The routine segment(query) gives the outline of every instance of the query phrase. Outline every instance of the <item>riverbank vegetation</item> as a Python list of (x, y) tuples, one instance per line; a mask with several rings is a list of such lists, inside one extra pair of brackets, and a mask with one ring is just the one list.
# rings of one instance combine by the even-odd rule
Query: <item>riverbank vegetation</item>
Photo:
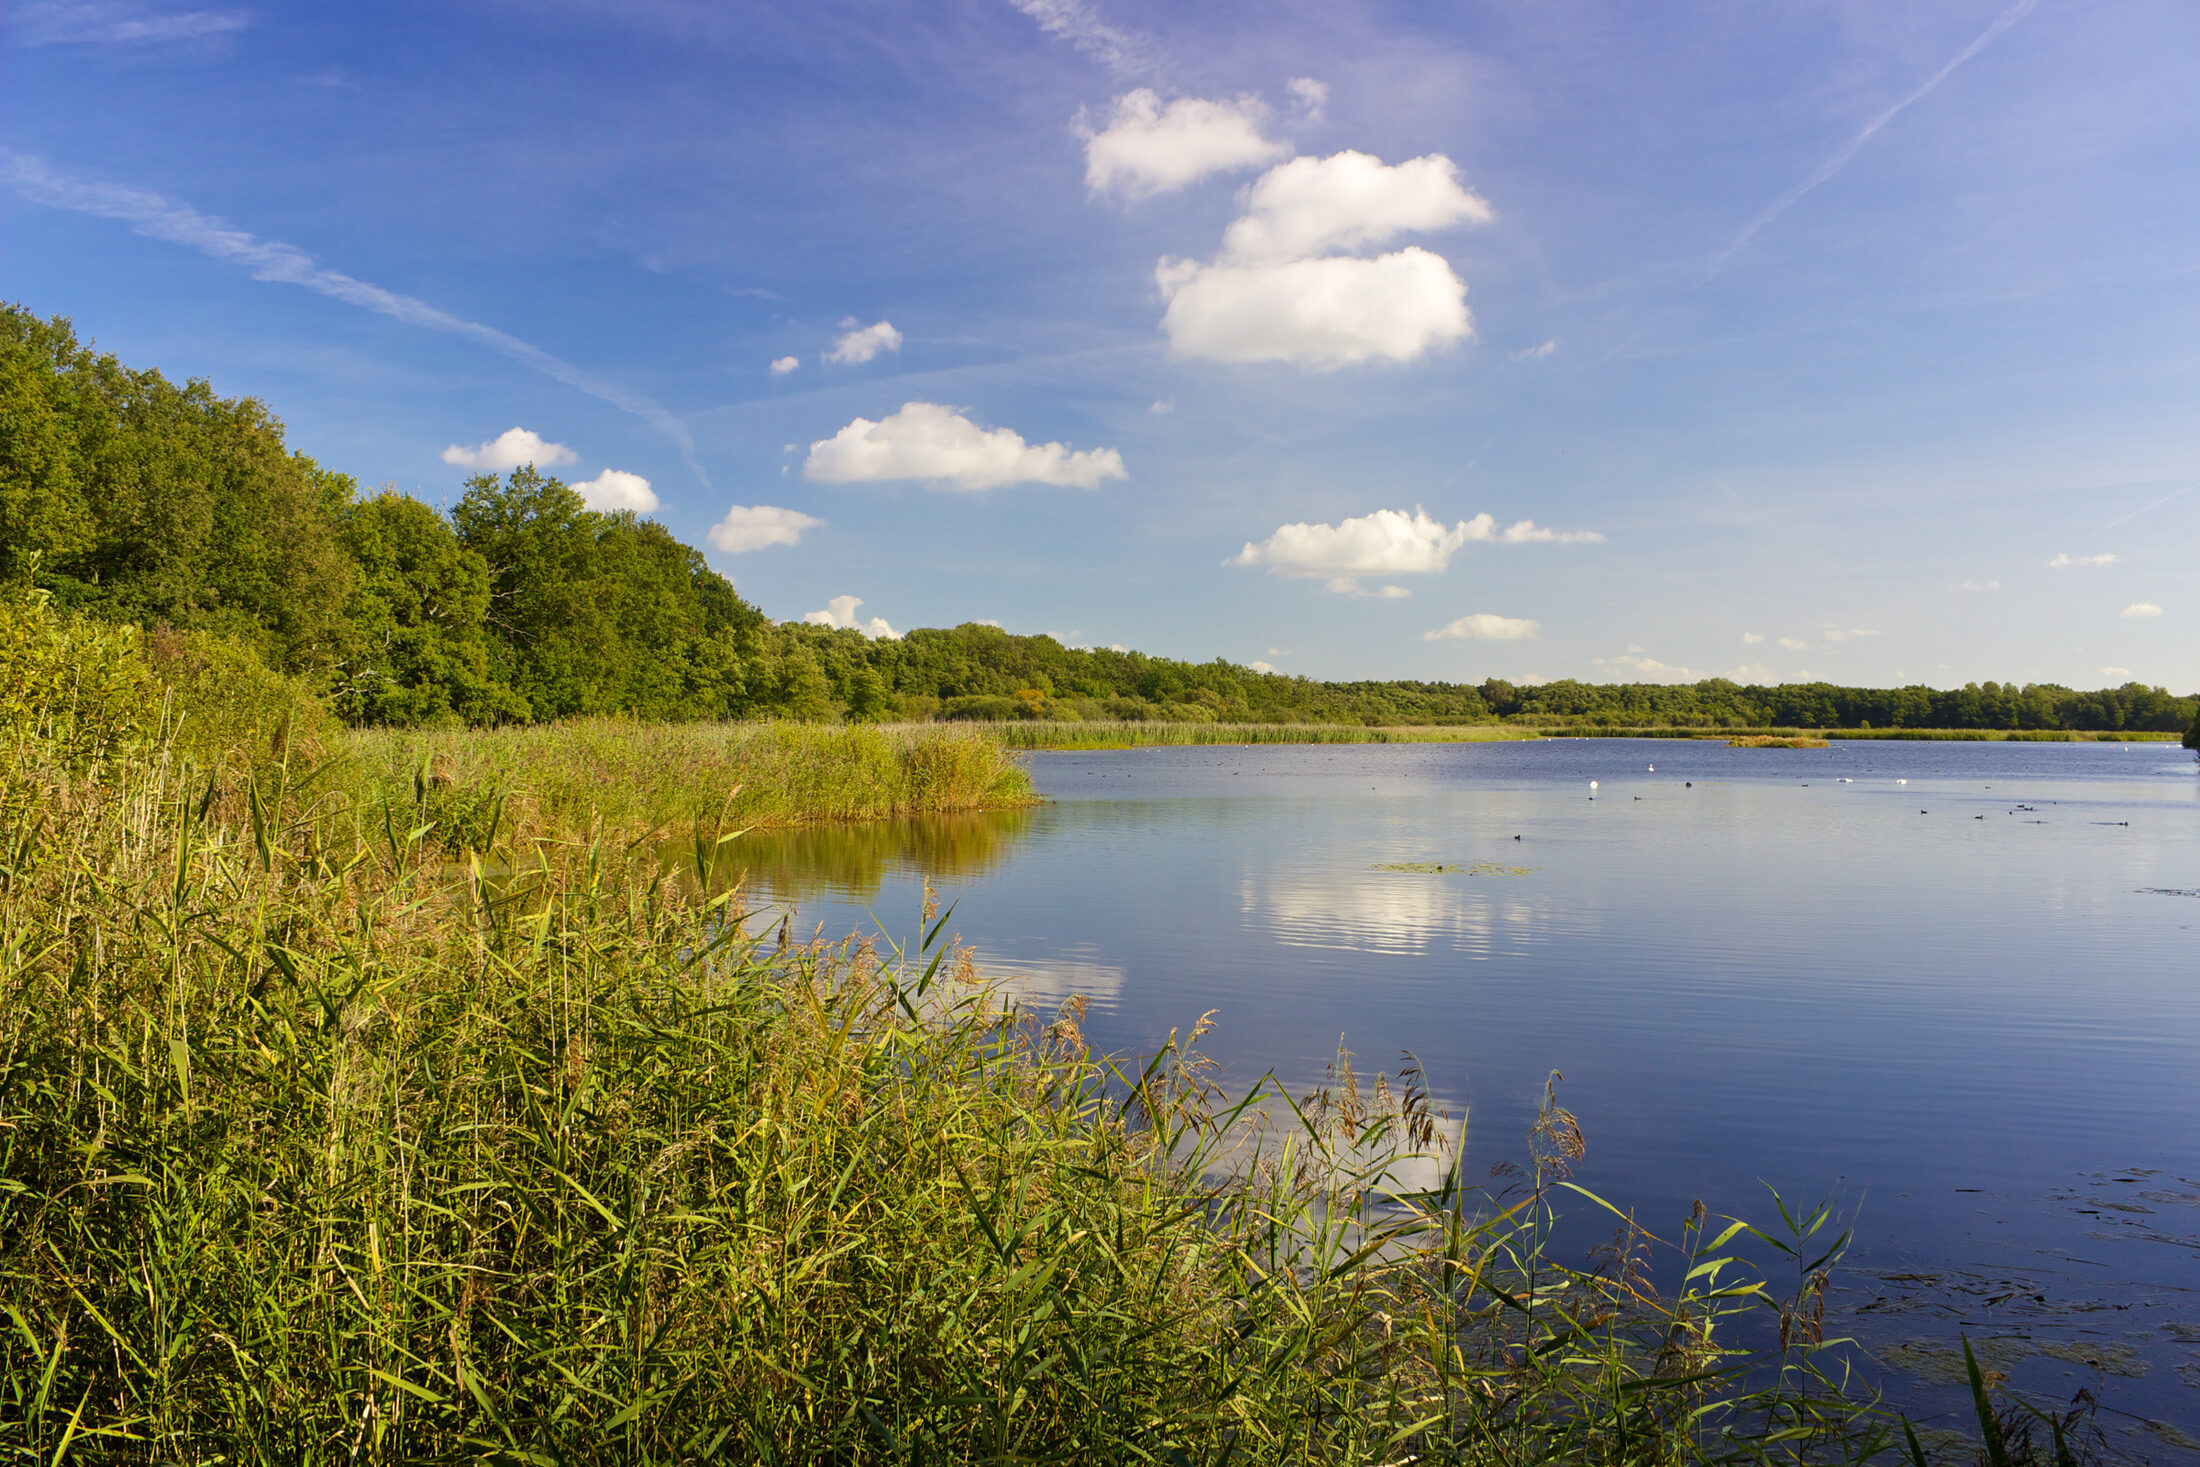
[[(612, 715), (662, 723), (773, 719), (800, 721), (1372, 726), (1395, 729), (1502, 724), (1530, 729), (1939, 730), (2176, 734), (2200, 724), (2200, 699), (2134, 683), (2094, 691), (1993, 681), (1950, 690), (1845, 688), (1821, 683), (1750, 687), (1715, 678), (1688, 685), (1311, 680), (1217, 660), (1197, 664), (1109, 648), (1078, 648), (977, 623), (874, 639), (852, 629), (772, 621), (661, 525), (626, 512), (591, 512), (572, 488), (531, 468), (471, 479), (448, 512), (390, 490), (364, 494), (352, 478), (291, 450), (266, 406), (128, 367), (81, 344), (69, 324), (0, 305), (0, 580), (36, 584), (64, 611), (195, 640), (193, 657), (244, 659), (309, 687), (348, 725), (382, 728), (512, 725)], [(1174, 737), (1108, 735), (1120, 742), (1170, 742)]]
[(1345, 1062), (1316, 1094), (1218, 1098), (1190, 1031), (1136, 1065), (1091, 1053), (1074, 1003), (1051, 1014), (1004, 1009), (928, 910), (910, 947), (796, 944), (752, 928), (717, 872), (726, 832), (701, 827), (678, 865), (631, 841), (517, 842), (495, 829), (460, 863), (420, 811), (435, 775), (368, 808), (339, 789), (301, 737), (190, 749), (121, 731), (120, 671), (47, 691), (7, 728), (0, 797), (0, 1458), (46, 1462), (1092, 1462), (1812, 1462), (1865, 1460), (1898, 1440), (1817, 1326), (1841, 1227), (1823, 1208), (1762, 1234), (1698, 1212), (1662, 1242), (1615, 1212), (1613, 1245), (1587, 1261), (1557, 1244), (1561, 1212), (1600, 1210), (1564, 1180), (1585, 1141), (1551, 1092), (1521, 1158), (1475, 1184), (1415, 1074), (1363, 1083)]

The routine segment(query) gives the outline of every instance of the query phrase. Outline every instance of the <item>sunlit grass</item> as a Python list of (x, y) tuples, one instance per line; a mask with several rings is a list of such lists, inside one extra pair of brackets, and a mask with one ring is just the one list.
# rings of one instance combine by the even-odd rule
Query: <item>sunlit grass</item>
[(1179, 723), (1098, 720), (1086, 722), (999, 722), (982, 726), (1010, 748), (1042, 750), (1094, 750), (1144, 747), (1276, 744), (1364, 744), (1503, 741), (1538, 737), (1536, 729), (1490, 723), (1434, 726), (1368, 726), (1356, 724), (1269, 724)]
[(419, 805), (479, 842), (500, 802), (506, 828), (567, 838), (684, 830), (700, 820), (729, 829), (963, 812), (1032, 803), (1036, 799), (1027, 773), (1000, 741), (968, 726), (879, 726), (787, 723), (659, 724), (617, 719), (590, 719), (511, 729), (363, 731), (348, 739), (367, 801)]

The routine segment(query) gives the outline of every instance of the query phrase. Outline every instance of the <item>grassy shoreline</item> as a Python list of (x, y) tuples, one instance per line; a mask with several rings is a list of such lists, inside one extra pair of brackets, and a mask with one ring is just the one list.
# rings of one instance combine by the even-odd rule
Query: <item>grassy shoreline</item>
[(349, 734), (344, 750), (356, 762), (362, 798), (413, 806), (475, 844), (485, 843), (491, 825), (548, 838), (586, 839), (593, 831), (629, 837), (709, 827), (714, 832), (1004, 809), (1038, 802), (1028, 773), (1002, 743), (964, 725), (898, 726), (773, 723), (647, 724), (621, 719), (587, 719), (513, 729), (366, 731)]
[(1771, 727), (1701, 727), (1647, 728), (1601, 725), (1568, 726), (1497, 723), (1446, 725), (1257, 724), (1106, 721), (1078, 722), (1028, 722), (974, 723), (1010, 749), (1038, 751), (1095, 751), (1152, 747), (1294, 744), (1375, 744), (1518, 741), (1565, 738), (1611, 738), (1724, 741), (1733, 739), (1792, 740), (2095, 742), (2177, 742), (2178, 733), (2039, 730), (1822, 729)]

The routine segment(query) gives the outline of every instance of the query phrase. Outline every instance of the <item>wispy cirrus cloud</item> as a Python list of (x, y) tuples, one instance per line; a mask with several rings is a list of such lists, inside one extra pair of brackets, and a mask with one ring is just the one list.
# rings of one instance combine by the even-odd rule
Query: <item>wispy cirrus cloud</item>
[(1531, 640), (1540, 636), (1541, 624), (1533, 619), (1507, 617), (1491, 613), (1475, 613), (1456, 619), (1444, 626), (1422, 633), (1423, 641), (1460, 640), (1495, 640), (1502, 641)]
[(2073, 556), (2067, 553), (2059, 553), (2048, 562), (2048, 567), (2057, 569), (2077, 567), (2101, 567), (2116, 563), (2118, 556), (2111, 551), (2085, 556)]
[(1106, 22), (1086, 0), (1011, 0), (1017, 9), (1038, 23), (1041, 29), (1117, 75), (1126, 77), (1148, 75), (1160, 70), (1159, 52), (1150, 36)]
[(242, 31), (252, 22), (249, 13), (242, 10), (206, 10), (164, 11), (156, 7), (110, 0), (45, 0), (20, 7), (14, 21), (24, 44), (34, 46), (65, 44), (148, 45), (205, 40)]
[(419, 327), (466, 338), (651, 424), (675, 444), (690, 470), (707, 486), (708, 479), (695, 455), (692, 435), (683, 421), (655, 401), (484, 323), (472, 321), (321, 265), (308, 252), (282, 242), (267, 240), (155, 192), (80, 178), (55, 168), (35, 156), (0, 149), (0, 180), (31, 203), (124, 222), (140, 235), (190, 248), (215, 259), (243, 267), (254, 280), (291, 285)]

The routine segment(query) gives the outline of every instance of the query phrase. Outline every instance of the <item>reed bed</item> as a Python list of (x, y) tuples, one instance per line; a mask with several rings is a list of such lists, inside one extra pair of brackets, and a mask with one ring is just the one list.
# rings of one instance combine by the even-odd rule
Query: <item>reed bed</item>
[(664, 724), (605, 718), (509, 729), (365, 731), (349, 737), (365, 803), (423, 804), (444, 829), (479, 845), (494, 824), (538, 835), (583, 839), (592, 831), (630, 836), (711, 821), (735, 828), (947, 814), (1036, 803), (1029, 775), (1000, 741), (968, 727), (758, 723)]
[(1337, 744), (1463, 742), (1522, 739), (1538, 737), (1536, 730), (1493, 723), (1431, 726), (1369, 726), (1354, 724), (1270, 724), (1180, 723), (1096, 720), (1087, 722), (998, 722), (983, 726), (1008, 748), (1036, 750), (1098, 750), (1146, 747), (1275, 744)]
[(1544, 725), (1535, 730), (1535, 736), (1550, 738), (1671, 739), (1783, 739), (1900, 741), (2129, 742), (2175, 742), (2179, 734), (2142, 731), (2004, 730), (1887, 728), (1879, 729), (1756, 727), (1641, 727), (1621, 725)]
[(1219, 1098), (1188, 1034), (1137, 1065), (1090, 1053), (1074, 1005), (1037, 1017), (1001, 1006), (931, 914), (910, 946), (794, 945), (751, 931), (717, 867), (738, 839), (716, 818), (690, 827), (684, 870), (609, 843), (498, 845), (453, 867), (408, 792), (376, 813), (286, 764), (250, 782), (235, 820), (199, 769), (155, 756), (83, 774), (41, 764), (19, 743), (0, 776), (0, 1460), (22, 1462), (1740, 1463), (1868, 1461), (1894, 1439), (1817, 1323), (1844, 1234), (1823, 1207), (1762, 1232), (1697, 1211), (1665, 1245), (1615, 1212), (1612, 1247), (1573, 1263), (1553, 1244), (1562, 1212), (1603, 1208), (1564, 1179), (1583, 1138), (1549, 1091), (1523, 1166), (1474, 1187), (1416, 1076), (1364, 1085), (1345, 1064), (1315, 1095)]

